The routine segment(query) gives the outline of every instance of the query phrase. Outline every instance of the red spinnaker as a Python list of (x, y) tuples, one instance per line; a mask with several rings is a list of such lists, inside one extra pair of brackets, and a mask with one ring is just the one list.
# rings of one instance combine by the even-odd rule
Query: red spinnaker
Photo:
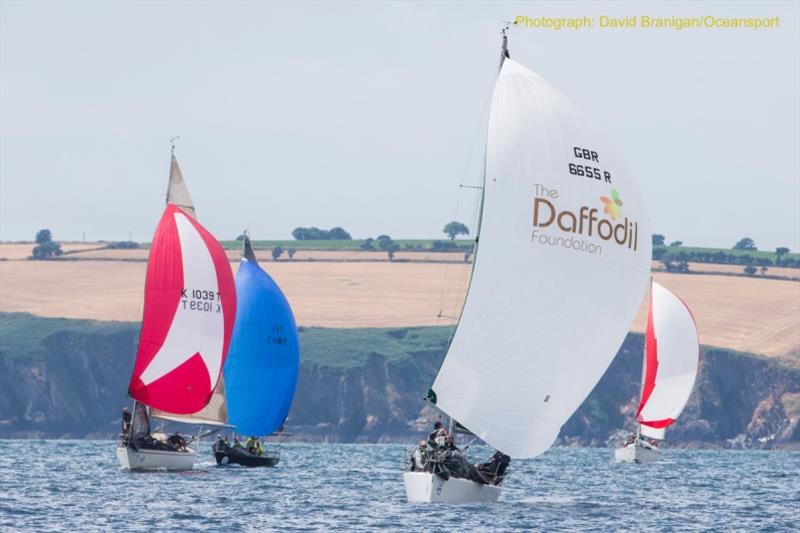
[(657, 346), (657, 341), (655, 333), (653, 310), (653, 291), (651, 286), (649, 307), (645, 338), (645, 368), (643, 380), (641, 400), (637, 412), (637, 417), (641, 423), (643, 421), (638, 417), (646, 404), (655, 387), (656, 376), (658, 367)]
[(210, 400), (226, 358), (236, 312), (235, 284), (227, 256), (219, 243), (205, 228), (174, 205), (169, 204), (165, 210), (154, 236), (149, 255), (145, 288), (145, 300), (140, 341), (128, 392), (134, 399), (157, 409), (176, 414), (192, 414), (204, 408)]

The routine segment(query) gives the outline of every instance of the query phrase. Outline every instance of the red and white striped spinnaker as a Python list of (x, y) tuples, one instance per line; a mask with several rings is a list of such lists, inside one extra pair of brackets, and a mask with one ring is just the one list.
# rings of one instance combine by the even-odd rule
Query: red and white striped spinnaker
[(690, 310), (680, 298), (656, 282), (652, 282), (649, 312), (646, 331), (642, 394), (637, 416), (643, 435), (658, 439), (664, 439), (665, 429), (676, 420), (690, 397), (695, 381), (698, 368), (699, 348), (697, 327)]
[(189, 213), (173, 203), (168, 203), (153, 239), (148, 262), (143, 320), (140, 341), (128, 392), (134, 399), (155, 409), (174, 414), (190, 414), (198, 412), (208, 404), (217, 385), (227, 353), (235, 317), (236, 300), (233, 276), (226, 254), (217, 240), (195, 220), (193, 210)]

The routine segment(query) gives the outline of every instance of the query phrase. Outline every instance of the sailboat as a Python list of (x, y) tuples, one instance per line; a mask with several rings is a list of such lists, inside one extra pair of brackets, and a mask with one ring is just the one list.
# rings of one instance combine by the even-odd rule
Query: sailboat
[(236, 310), (236, 297), (233, 277), (227, 257), (219, 242), (197, 221), (195, 211), (175, 156), (173, 145), (166, 207), (154, 235), (149, 255), (146, 278), (144, 310), (137, 353), (129, 386), (129, 394), (134, 400), (132, 421), (117, 445), (118, 460), (123, 468), (134, 470), (188, 470), (194, 466), (198, 437), (189, 443), (169, 443), (163, 433), (151, 431), (151, 418), (195, 424), (222, 426), (226, 424), (224, 385), (220, 378), (230, 341)]
[[(258, 264), (249, 237), (244, 235), (242, 259), (236, 276), (237, 312), (229, 353), (224, 369), (224, 379), (226, 384), (228, 421), (241, 435), (269, 436), (282, 428), (294, 396), (299, 372), (299, 341), (294, 317), (287, 299), (277, 284)], [(280, 457), (278, 450), (268, 450), (264, 453), (251, 453), (243, 447), (233, 447), (218, 439), (213, 448), (217, 464), (239, 464), (245, 466), (276, 466)]]
[(622, 462), (649, 463), (659, 461), (662, 452), (654, 441), (664, 439), (666, 428), (678, 418), (690, 396), (696, 379), (699, 357), (699, 345), (697, 327), (689, 308), (680, 298), (656, 282), (651, 282), (649, 310), (645, 336), (645, 350), (641, 398), (637, 413), (638, 427), (636, 436), (615, 452), (615, 460)]
[[(500, 69), (491, 102), (473, 269), (462, 313), (444, 360), (427, 397), (437, 408), (489, 445), (514, 459), (535, 457), (547, 450), (556, 439), (561, 427), (586, 398), (614, 358), (636, 314), (650, 273), (651, 241), (646, 211), (633, 179), (608, 141), (582, 117), (563, 95), (536, 74), (511, 59), (504, 30)], [(501, 484), (483, 484), (467, 479), (440, 476), (424, 470), (404, 473), (407, 499), (412, 502), (495, 502), (501, 493)]]

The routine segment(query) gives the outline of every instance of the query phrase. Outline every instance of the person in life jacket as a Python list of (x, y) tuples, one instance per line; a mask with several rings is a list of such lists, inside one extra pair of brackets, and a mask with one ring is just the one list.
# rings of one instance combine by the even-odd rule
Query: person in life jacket
[(507, 469), (510, 463), (510, 457), (498, 450), (493, 455), (489, 461), (475, 465), (475, 469), (484, 483), (497, 485), (501, 484)]
[(128, 435), (131, 429), (132, 415), (126, 406), (124, 407), (122, 413), (122, 434)]
[(426, 440), (421, 440), (418, 447), (413, 453), (412, 452), (410, 470), (413, 472), (421, 472), (426, 469), (428, 462), (428, 444)]
[(257, 445), (256, 447), (257, 442), (256, 438), (252, 436), (250, 436), (246, 441), (245, 446), (248, 452), (254, 454), (258, 453), (257, 452)]

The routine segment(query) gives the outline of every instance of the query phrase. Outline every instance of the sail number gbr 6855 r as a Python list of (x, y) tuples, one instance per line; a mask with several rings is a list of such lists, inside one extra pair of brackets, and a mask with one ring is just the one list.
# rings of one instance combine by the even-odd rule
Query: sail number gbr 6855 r
[(205, 312), (214, 312), (219, 313), (221, 309), (218, 291), (213, 291), (198, 289), (190, 289), (182, 288), (181, 299), (183, 309)]
[(585, 163), (594, 162), (599, 162), (598, 152), (580, 147), (573, 147), (573, 156), (577, 159), (582, 160), (578, 163), (569, 163), (568, 167), (570, 174), (599, 180), (603, 179), (607, 183), (611, 183), (611, 174), (607, 171)]

